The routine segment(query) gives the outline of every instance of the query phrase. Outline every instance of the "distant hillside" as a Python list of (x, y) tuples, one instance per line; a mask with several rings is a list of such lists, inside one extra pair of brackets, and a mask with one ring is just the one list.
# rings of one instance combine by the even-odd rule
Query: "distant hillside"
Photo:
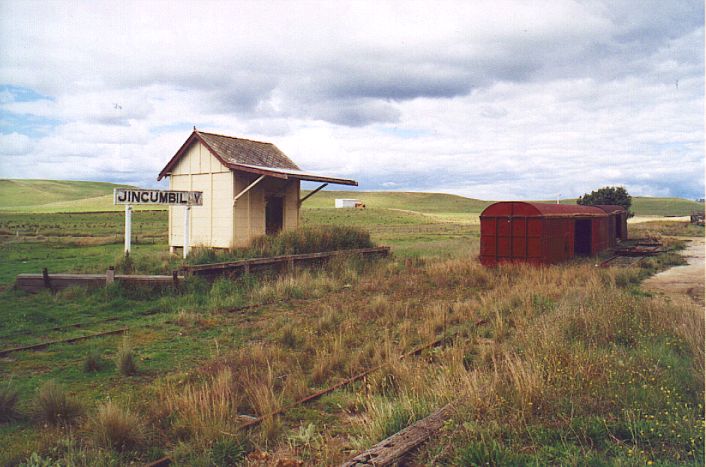
[[(113, 189), (124, 185), (101, 182), (43, 180), (16, 180), (0, 179), (0, 211), (44, 213), (42, 212), (62, 212), (119, 211), (123, 206), (114, 206), (112, 197)], [(440, 193), (337, 191), (322, 190), (307, 200), (301, 207), (306, 210), (333, 208), (335, 198), (351, 198), (360, 199), (368, 208), (391, 209), (421, 213), (437, 219), (458, 222), (477, 221), (477, 214), (493, 202)], [(634, 197), (633, 202), (633, 209), (637, 215), (674, 216), (687, 216), (694, 210), (704, 210), (703, 204), (680, 198), (666, 198)], [(135, 206), (139, 209), (164, 209), (164, 206)], [(574, 204), (576, 199), (563, 199), (562, 204)], [(302, 196), (306, 195), (308, 191), (303, 191)]]
[(367, 207), (408, 210), (429, 213), (479, 213), (492, 202), (479, 200), (450, 194), (413, 192), (371, 192), (339, 191), (324, 191), (316, 194), (303, 204), (303, 208), (329, 208), (334, 207), (334, 199), (339, 198), (349, 198), (360, 199)]
[[(688, 216), (694, 211), (704, 211), (704, 204), (694, 201), (681, 198), (636, 197), (633, 197), (631, 210), (638, 216)], [(577, 199), (562, 199), (560, 204), (575, 204)], [(553, 202), (551, 201), (542, 201), (545, 202)]]
[(115, 211), (124, 209), (123, 206), (113, 206), (113, 188), (129, 186), (103, 182), (77, 181), (43, 180), (24, 180), (0, 179), (0, 211), (25, 212), (41, 213), (46, 212), (77, 212), (100, 211)]
[[(349, 198), (360, 199), (366, 206), (391, 209), (400, 209), (433, 214), (452, 213), (479, 213), (494, 201), (486, 201), (454, 195), (435, 193), (405, 192), (367, 192), (345, 191), (328, 191), (324, 190), (316, 194), (304, 203), (303, 208), (333, 208), (335, 198)], [(647, 216), (683, 216), (690, 215), (693, 210), (704, 210), (704, 204), (693, 201), (679, 198), (633, 197), (632, 209), (636, 215)], [(561, 204), (576, 204), (576, 198), (560, 200)], [(553, 203), (552, 199), (537, 202)]]
[(685, 216), (689, 215), (694, 211), (704, 211), (704, 204), (681, 198), (663, 198), (641, 197), (633, 197), (632, 210), (638, 215), (680, 216)]

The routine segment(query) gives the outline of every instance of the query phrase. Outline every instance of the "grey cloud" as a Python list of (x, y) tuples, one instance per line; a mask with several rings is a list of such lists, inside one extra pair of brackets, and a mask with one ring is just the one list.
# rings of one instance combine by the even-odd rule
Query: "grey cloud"
[(374, 100), (348, 100), (346, 101), (333, 101), (318, 103), (309, 107), (307, 111), (310, 118), (324, 120), (332, 123), (354, 127), (358, 127), (373, 123), (393, 123), (398, 121), (400, 117), (400, 110), (387, 102)]

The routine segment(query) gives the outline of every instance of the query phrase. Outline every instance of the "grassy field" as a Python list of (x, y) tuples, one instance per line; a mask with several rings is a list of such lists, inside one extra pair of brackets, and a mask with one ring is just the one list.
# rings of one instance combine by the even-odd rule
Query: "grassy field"
[[(118, 211), (124, 210), (124, 206), (117, 206), (113, 204), (113, 188), (128, 186), (102, 182), (78, 181), (0, 179), (0, 194), (2, 201), (0, 205), (0, 211), (31, 213), (48, 213)], [(134, 206), (138, 210), (162, 210), (162, 206)]]
[[(129, 465), (169, 455), (177, 465), (330, 465), (340, 463), (450, 401), (456, 401), (456, 410), (437, 437), (414, 455), (414, 465), (703, 465), (704, 453), (704, 324), (703, 309), (692, 302), (653, 296), (640, 288), (640, 281), (659, 269), (684, 261), (673, 251), (630, 269), (599, 269), (588, 259), (539, 269), (513, 265), (489, 270), (478, 265), (478, 225), (453, 218), (469, 206), (463, 198), (443, 205), (444, 196), (422, 194), (417, 200), (424, 210), (409, 209), (401, 194), (396, 201), (405, 208), (369, 203), (367, 210), (338, 210), (313, 204), (302, 210), (302, 224), (315, 229), (322, 225), (368, 229), (374, 242), (393, 246), (392, 258), (373, 262), (340, 260), (323, 267), (286, 274), (207, 282), (192, 279), (178, 292), (113, 286), (99, 290), (68, 289), (57, 293), (24, 294), (8, 287), (18, 272), (103, 271), (110, 265), (122, 265), (121, 214), (0, 213), (0, 349), (127, 328), (127, 334), (100, 337), (0, 356), (0, 465)], [(168, 272), (182, 261), (166, 254), (166, 211), (135, 213), (134, 267), (149, 272)], [(387, 366), (364, 379), (246, 430), (238, 429), (251, 416), (263, 415), (380, 363)], [(646, 223), (630, 231), (635, 235), (704, 235), (704, 229), (679, 223)], [(444, 344), (402, 361), (396, 356), (446, 335)]]
[[(57, 181), (49, 180), (16, 180), (0, 179), (0, 195), (3, 200), (0, 211), (33, 213), (121, 211), (123, 206), (113, 206), (112, 192), (114, 188), (124, 186), (101, 182)], [(339, 191), (322, 190), (304, 203), (304, 209), (312, 209), (333, 208), (335, 198), (350, 198), (361, 199), (368, 208), (408, 211), (425, 214), (433, 219), (455, 222), (477, 222), (476, 215), (493, 202), (440, 193)], [(633, 197), (633, 211), (639, 216), (681, 216), (690, 215), (692, 211), (704, 211), (704, 204), (680, 198)], [(135, 206), (139, 210), (161, 210), (160, 206)], [(562, 199), (561, 204), (575, 204), (575, 199)]]

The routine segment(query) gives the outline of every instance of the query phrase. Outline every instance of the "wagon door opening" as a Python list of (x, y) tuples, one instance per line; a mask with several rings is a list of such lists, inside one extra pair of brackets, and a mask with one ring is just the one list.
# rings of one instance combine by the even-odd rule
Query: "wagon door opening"
[(267, 196), (265, 202), (265, 213), (266, 235), (274, 235), (281, 231), (283, 226), (283, 198), (280, 196)]
[(615, 235), (616, 239), (621, 239), (623, 238), (622, 225), (622, 219), (620, 215), (616, 215), (618, 216), (615, 216), (615, 227), (616, 225), (615, 231)]
[(576, 256), (591, 256), (591, 251), (592, 227), (592, 223), (590, 219), (577, 219), (575, 222), (574, 254)]

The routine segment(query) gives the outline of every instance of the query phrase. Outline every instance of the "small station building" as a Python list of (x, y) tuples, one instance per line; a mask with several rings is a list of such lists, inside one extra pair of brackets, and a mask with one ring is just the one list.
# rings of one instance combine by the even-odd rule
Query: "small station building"
[[(357, 186), (357, 182), (353, 180), (304, 172), (289, 158), (273, 144), (194, 130), (189, 137), (159, 173), (158, 180), (169, 177), (169, 190), (203, 191), (203, 206), (192, 206), (189, 227), (190, 245), (217, 248), (229, 248), (247, 246), (253, 238), (267, 234), (274, 234), (282, 230), (296, 229), (299, 225), (299, 211), (303, 201), (329, 184)], [(169, 207), (169, 243), (171, 251), (184, 246), (184, 216), (186, 212), (182, 207)], [(301, 199), (300, 184), (301, 180), (316, 182), (323, 184)]]
[(627, 214), (623, 208), (618, 206), (591, 206), (569, 205), (522, 202), (498, 202), (487, 207), (481, 214), (481, 235), (480, 262), (488, 267), (507, 262), (519, 262), (535, 264), (551, 264), (569, 260), (577, 256), (594, 256), (616, 245), (617, 241), (627, 239)]

